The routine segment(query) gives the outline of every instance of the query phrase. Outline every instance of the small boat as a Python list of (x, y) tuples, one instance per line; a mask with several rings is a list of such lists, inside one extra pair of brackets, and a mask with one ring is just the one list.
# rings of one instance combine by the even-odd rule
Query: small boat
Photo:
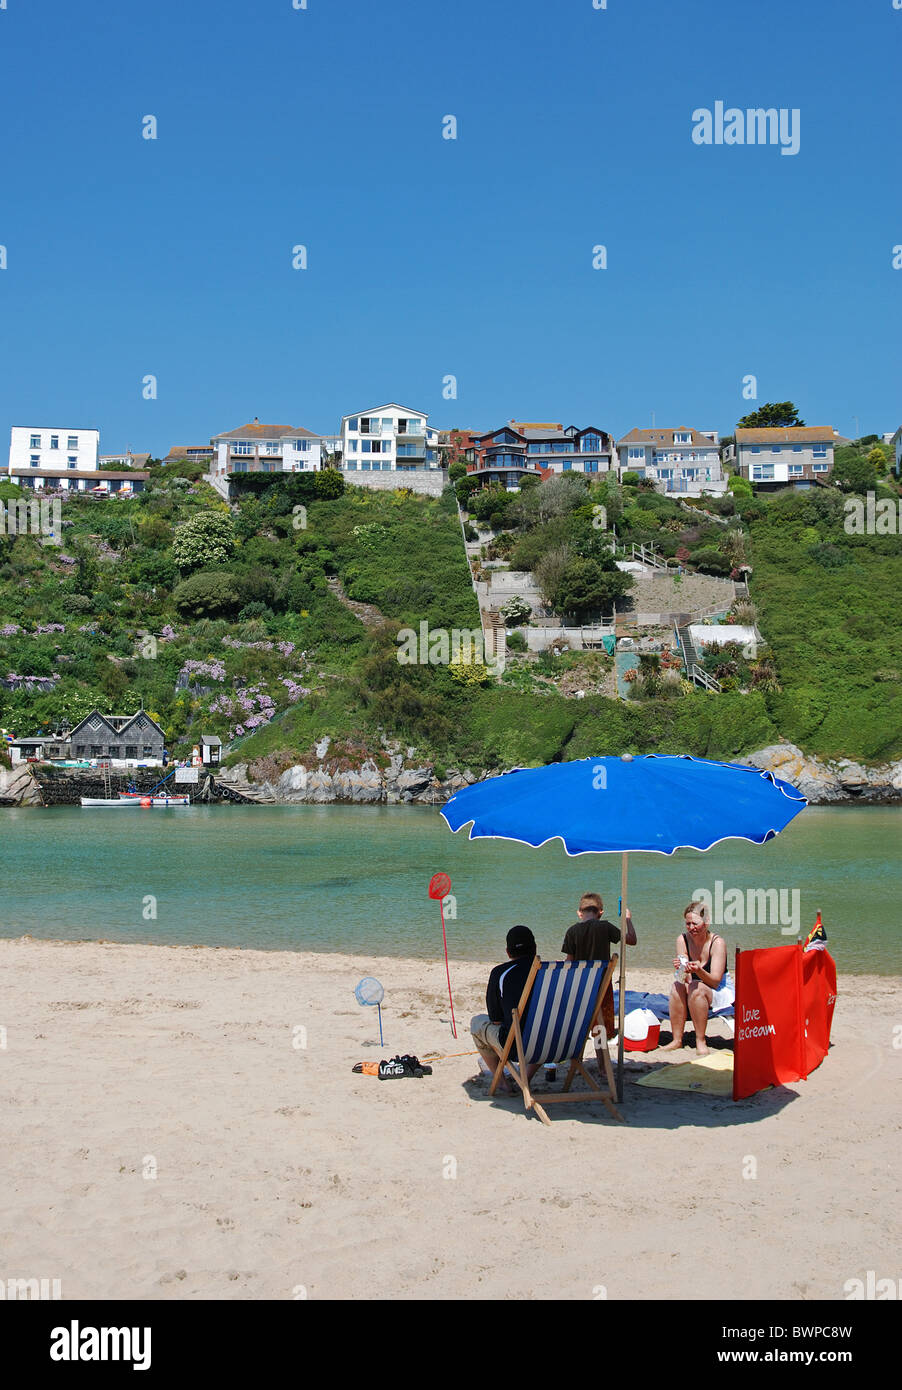
[(169, 807), (186, 806), (190, 805), (190, 798), (187, 794), (183, 796), (155, 796), (151, 798), (143, 798), (138, 804), (143, 805), (149, 800), (153, 807)]
[(135, 805), (140, 805), (140, 802), (130, 799), (123, 800), (121, 799), (81, 797), (80, 802), (82, 807), (96, 808), (117, 807), (123, 807)]

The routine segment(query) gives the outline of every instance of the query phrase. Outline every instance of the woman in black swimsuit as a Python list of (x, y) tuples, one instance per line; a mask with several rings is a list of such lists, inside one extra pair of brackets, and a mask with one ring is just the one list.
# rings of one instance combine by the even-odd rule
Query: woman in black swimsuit
[(723, 938), (710, 932), (709, 925), (709, 910), (706, 904), (695, 900), (684, 911), (686, 931), (677, 938), (674, 968), (680, 968), (680, 956), (688, 957), (689, 982), (685, 983), (674, 982), (670, 992), (669, 1011), (673, 1040), (660, 1050), (677, 1050), (683, 1046), (683, 1034), (688, 1015), (695, 1027), (697, 1055), (707, 1055), (710, 1051), (705, 1042), (706, 1027), (714, 990), (719, 986), (726, 968), (726, 944)]

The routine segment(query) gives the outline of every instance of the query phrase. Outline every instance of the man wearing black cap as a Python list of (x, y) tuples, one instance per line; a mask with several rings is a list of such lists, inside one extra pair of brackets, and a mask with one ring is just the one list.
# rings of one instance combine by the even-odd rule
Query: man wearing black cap
[[(519, 1002), (534, 959), (537, 953), (535, 938), (528, 927), (517, 925), (508, 932), (506, 940), (508, 960), (493, 969), (489, 977), (486, 993), (486, 1013), (476, 1015), (471, 1021), (470, 1029), (480, 1054), (492, 1072), (496, 1069), (499, 1056), (503, 1050), (512, 1021), (512, 1010)], [(498, 1089), (510, 1094), (513, 1088), (503, 1078)], [(535, 1072), (536, 1066), (527, 1068), (527, 1080)]]

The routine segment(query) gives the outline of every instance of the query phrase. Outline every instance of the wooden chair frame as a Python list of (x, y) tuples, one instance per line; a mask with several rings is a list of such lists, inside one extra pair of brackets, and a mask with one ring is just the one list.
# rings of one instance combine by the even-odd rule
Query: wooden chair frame
[[(583, 1066), (582, 1058), (587, 1040), (600, 1018), (602, 1002), (611, 984), (618, 957), (615, 953), (610, 960), (602, 979), (595, 1008), (580, 1044), (578, 1054), (569, 1059), (570, 1067), (561, 1093), (542, 1095), (542, 1104), (538, 1102), (531, 1092), (526, 1074), (528, 1064), (525, 1058), (521, 1026), (535, 980), (542, 963), (539, 957), (535, 957), (518, 1004), (512, 1011), (512, 1024), (503, 1048), (499, 1053), (499, 1059), (489, 1090), (489, 1096), (494, 1095), (507, 1065), (523, 1095), (525, 1111), (533, 1109), (544, 1124), (550, 1126), (551, 1122), (544, 1108), (546, 1104), (591, 1101), (602, 1101), (616, 1120), (626, 1123), (614, 1104), (616, 1097), (613, 1072), (606, 1038), (600, 1050), (596, 1049), (596, 1055), (602, 1057), (607, 1084), (606, 1090), (596, 1085)], [(589, 1086), (589, 1092), (570, 1093), (570, 1087), (578, 1072)], [(516, 1064), (510, 1054), (516, 1045)], [(562, 966), (570, 963), (552, 962)]]

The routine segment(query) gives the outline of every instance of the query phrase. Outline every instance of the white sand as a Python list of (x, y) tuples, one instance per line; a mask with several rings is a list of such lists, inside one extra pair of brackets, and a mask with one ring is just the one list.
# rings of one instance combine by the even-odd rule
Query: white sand
[[(0, 1278), (60, 1278), (63, 1298), (273, 1298), (401, 1298), (569, 1298), (681, 1297), (700, 1290), (728, 1298), (842, 1299), (849, 1278), (900, 1276), (899, 1146), (902, 1051), (893, 1047), (893, 1026), (902, 1020), (902, 980), (871, 977), (841, 978), (830, 1055), (808, 1081), (741, 1101), (627, 1085), (621, 1126), (599, 1105), (551, 1107), (551, 1129), (523, 1113), (522, 1100), (489, 1100), (472, 1055), (436, 1062), (430, 1079), (383, 1082), (351, 1073), (353, 1062), (406, 1053), (468, 1051), (468, 1017), (484, 1008), (485, 964), (451, 963), (459, 1041), (452, 1039), (443, 963), (226, 949), (0, 940), (6, 1046), (0, 1053), (4, 1138)], [(376, 1011), (356, 1005), (353, 986), (368, 973), (385, 985), (385, 1049), (379, 1050)], [(665, 989), (669, 975), (636, 972), (629, 986)]]

